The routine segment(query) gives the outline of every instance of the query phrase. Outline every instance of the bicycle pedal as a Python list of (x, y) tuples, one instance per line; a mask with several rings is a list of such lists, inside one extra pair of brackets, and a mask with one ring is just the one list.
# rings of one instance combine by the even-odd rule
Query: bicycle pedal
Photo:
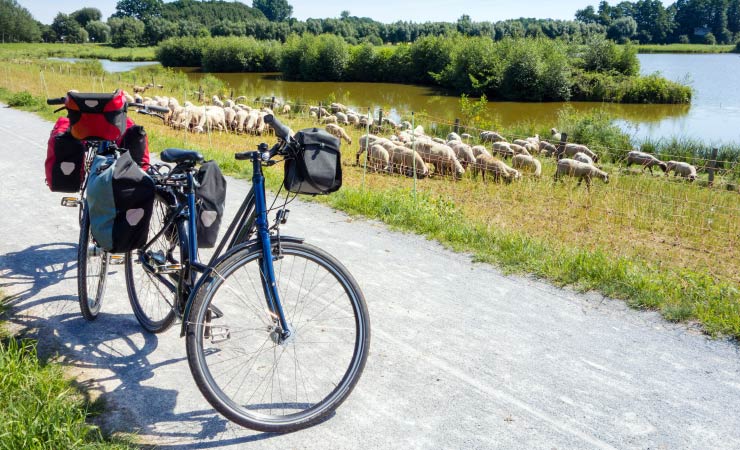
[(61, 206), (68, 207), (76, 207), (80, 205), (81, 201), (76, 197), (63, 197), (61, 200)]
[(230, 329), (226, 326), (215, 326), (211, 325), (206, 327), (205, 333), (205, 337), (210, 339), (211, 343), (218, 343), (226, 341), (230, 339)]
[(160, 265), (155, 267), (155, 272), (159, 274), (172, 274), (180, 272), (182, 269), (182, 265), (180, 264), (167, 264), (163, 265)]
[(124, 255), (118, 254), (114, 254), (110, 256), (110, 264), (115, 265), (117, 265), (124, 264), (125, 260), (125, 259)]

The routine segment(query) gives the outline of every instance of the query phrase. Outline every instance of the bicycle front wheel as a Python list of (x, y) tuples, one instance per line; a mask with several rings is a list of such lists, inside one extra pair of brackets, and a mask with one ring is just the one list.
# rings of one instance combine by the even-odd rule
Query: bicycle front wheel
[(169, 206), (163, 198), (157, 195), (154, 203), (147, 242), (154, 240), (147, 248), (135, 250), (125, 254), (125, 269), (127, 293), (135, 316), (144, 329), (152, 333), (159, 333), (165, 331), (173, 324), (176, 317), (175, 311), (177, 287), (182, 270), (179, 266), (184, 260), (179, 242), (180, 238), (180, 222), (169, 223), (168, 228), (160, 233), (170, 219)]
[(364, 298), (355, 280), (340, 263), (327, 253), (307, 244), (282, 242), (280, 258), (274, 262), (275, 279), (283, 310), (292, 332), (290, 337), (282, 340), (276, 313), (268, 305), (265, 294), (265, 277), (261, 269), (262, 251), (259, 245), (253, 245), (228, 257), (216, 266), (209, 282), (201, 287), (197, 293), (188, 319), (187, 352), (190, 369), (200, 390), (212, 406), (230, 420), (242, 426), (266, 432), (288, 432), (308, 427), (322, 421), (346, 399), (360, 378), (368, 355), (370, 336), (369, 318)]
[(89, 321), (95, 320), (99, 314), (106, 285), (110, 255), (97, 246), (90, 232), (90, 222), (87, 207), (83, 207), (82, 216), (80, 222), (80, 233), (78, 245), (77, 266), (78, 297), (81, 311), (84, 318)]

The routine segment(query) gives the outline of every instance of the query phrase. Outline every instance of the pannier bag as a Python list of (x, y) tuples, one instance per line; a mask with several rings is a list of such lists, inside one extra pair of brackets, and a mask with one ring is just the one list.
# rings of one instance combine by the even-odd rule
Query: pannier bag
[(149, 168), (150, 162), (148, 143), (148, 137), (143, 126), (135, 124), (131, 118), (126, 118), (126, 130), (116, 143), (120, 148), (127, 149), (134, 161), (145, 171)]
[(146, 242), (155, 194), (155, 184), (152, 178), (139, 167), (128, 152), (122, 152), (119, 157), (97, 155), (93, 161), (88, 178), (86, 202), (88, 207), (92, 236), (100, 247), (109, 252), (118, 253), (127, 252), (142, 247)]
[(115, 141), (125, 132), (127, 104), (122, 90), (117, 90), (112, 94), (68, 92), (65, 101), (65, 105), (70, 123), (70, 130), (73, 137), (79, 140), (106, 140)]
[(199, 186), (196, 188), (197, 238), (199, 248), (211, 248), (215, 246), (224, 210), (226, 194), (226, 180), (215, 161), (209, 161), (202, 164), (195, 178)]
[(83, 169), (85, 149), (83, 143), (72, 137), (68, 132), (70, 121), (65, 117), (60, 117), (55, 124), (50, 135), (47, 146), (47, 154), (45, 162), (45, 169), (46, 183), (52, 192), (59, 192), (74, 193), (80, 190), (84, 173)]
[(294, 158), (286, 159), (284, 186), (289, 192), (314, 195), (331, 193), (336, 191), (341, 187), (342, 181), (340, 142), (338, 138), (321, 129), (315, 128), (308, 128), (295, 133), (295, 138), (300, 146), (300, 150)]

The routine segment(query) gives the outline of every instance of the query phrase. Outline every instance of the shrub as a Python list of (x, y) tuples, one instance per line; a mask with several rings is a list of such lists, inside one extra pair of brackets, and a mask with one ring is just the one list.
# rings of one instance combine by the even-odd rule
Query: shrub
[(678, 37), (678, 43), (683, 44), (689, 44), (690, 42), (689, 36), (684, 34)]
[(204, 38), (188, 37), (182, 37), (178, 38), (172, 38), (161, 42), (155, 53), (158, 61), (165, 67), (200, 67), (202, 64), (202, 59), (203, 49), (207, 46), (208, 39)]
[(37, 109), (42, 105), (43, 101), (40, 99), (35, 97), (27, 91), (22, 91), (17, 93), (10, 96), (8, 100), (8, 106), (13, 107), (21, 107), (26, 108)]
[(711, 45), (716, 45), (717, 41), (713, 33), (710, 32), (705, 35), (703, 40), (704, 44)]
[(201, 59), (203, 70), (207, 72), (269, 72), (278, 70), (280, 63), (280, 46), (274, 41), (258, 41), (251, 37), (244, 38), (234, 37), (223, 37), (206, 40)]
[(619, 48), (614, 42), (607, 40), (602, 37), (592, 39), (586, 46), (582, 57), (583, 61), (582, 67), (589, 72), (614, 72), (626, 75), (636, 75), (639, 71), (639, 62), (636, 49), (629, 44)]

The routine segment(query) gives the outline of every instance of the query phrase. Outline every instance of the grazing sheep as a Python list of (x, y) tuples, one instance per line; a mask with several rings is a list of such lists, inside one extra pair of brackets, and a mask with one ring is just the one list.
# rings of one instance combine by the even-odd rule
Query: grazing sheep
[(467, 141), (471, 139), (473, 137), (468, 133), (463, 133), (460, 135), (462, 139)]
[(234, 129), (234, 120), (236, 116), (236, 112), (233, 108), (229, 107), (225, 107), (224, 110), (225, 122), (227, 129), (233, 131)]
[(450, 132), (447, 136), (446, 140), (449, 141), (462, 141), (462, 138), (458, 134), (454, 132)]
[(348, 113), (347, 116), (347, 120), (349, 124), (354, 125), (358, 125), (360, 121), (360, 119), (359, 115), (352, 113)]
[(337, 122), (342, 124), (343, 125), (349, 125), (348, 116), (344, 112), (338, 111), (333, 114), (337, 117)]
[(482, 154), (486, 155), (491, 156), (491, 155), (485, 147), (481, 145), (476, 145), (471, 148), (472, 151), (475, 158), (476, 158)]
[(134, 84), (133, 89), (134, 94), (142, 94), (150, 87), (148, 86), (139, 86), (135, 85)]
[(212, 104), (219, 107), (223, 108), (224, 107), (224, 103), (220, 100), (218, 96), (214, 95), (212, 98)]
[(446, 141), (443, 139), (435, 137), (433, 137), (432, 140), (433, 142), (441, 144), (446, 144)]
[(325, 124), (337, 124), (337, 117), (333, 115), (330, 115), (326, 116), (322, 116), (319, 121), (320, 123)]
[(234, 129), (237, 133), (241, 133), (245, 131), (245, 124), (250, 114), (248, 111), (239, 109), (241, 110), (237, 111), (234, 120)]
[(411, 130), (412, 126), (412, 124), (408, 121), (402, 121), (399, 127), (402, 131), (405, 130)]
[(517, 139), (512, 142), (512, 144), (525, 148), (528, 154), (539, 153), (539, 140), (537, 144), (536, 144), (528, 140)]
[(425, 135), (425, 131), (423, 126), (422, 125), (418, 125), (413, 131), (413, 134), (416, 136), (421, 136)]
[(387, 117), (383, 117), (382, 121), (382, 125), (387, 125), (394, 130), (398, 128), (400, 126), (395, 121)]
[(467, 144), (465, 144), (460, 141), (451, 141), (446, 144), (452, 149), (459, 161), (463, 168), (467, 170), (468, 166), (475, 163), (475, 156), (471, 147)]
[(535, 177), (539, 178), (541, 175), (541, 164), (539, 160), (532, 156), (528, 155), (519, 154), (512, 157), (512, 167), (516, 169), (522, 169), (522, 171), (531, 171)]
[(540, 141), (539, 147), (540, 153), (540, 155), (546, 156), (548, 157), (557, 155), (557, 147), (554, 145), (546, 141)]
[(494, 153), (499, 155), (504, 158), (513, 157), (515, 153), (514, 152), (509, 143), (500, 141), (493, 143), (492, 149)]
[(444, 175), (451, 173), (457, 179), (461, 178), (464, 173), (464, 169), (455, 155), (454, 151), (446, 145), (432, 142), (426, 142), (421, 140), (411, 143), (404, 144), (410, 148), (415, 148), (421, 156), (424, 161), (434, 165), (436, 172)]
[(679, 162), (671, 160), (667, 162), (666, 176), (668, 176), (671, 171), (674, 171), (674, 177), (678, 175), (689, 180), (691, 183), (695, 180), (697, 176), (697, 172), (696, 167), (692, 165), (685, 162)]
[(351, 145), (352, 141), (351, 137), (347, 134), (343, 128), (336, 124), (330, 123), (326, 125), (326, 130), (331, 134), (339, 138), (340, 140), (343, 139), (349, 144)]
[(371, 127), (374, 123), (373, 117), (369, 117), (364, 115), (359, 117), (359, 120), (357, 126), (359, 128), (364, 128)]
[(332, 113), (335, 113), (340, 112), (345, 113), (348, 109), (344, 104), (334, 102), (336, 103), (330, 103), (330, 109)]
[(507, 165), (502, 161), (489, 155), (480, 154), (477, 158), (474, 167), (476, 172), (480, 171), (482, 175), (482, 180), (485, 182), (486, 173), (490, 173), (493, 177), (494, 182), (498, 182), (502, 179), (508, 183), (521, 177), (520, 173), (515, 169)]
[(505, 138), (496, 132), (492, 131), (482, 131), (480, 134), (480, 139), (483, 144), (489, 142), (493, 143), (498, 142), (506, 142)]
[(633, 163), (642, 166), (643, 172), (647, 167), (652, 175), (652, 167), (656, 166), (660, 167), (663, 172), (667, 172), (667, 164), (654, 156), (650, 154), (644, 152), (638, 151), (631, 151), (627, 154), (626, 163), (626, 167), (630, 167)]
[(594, 162), (591, 157), (590, 157), (584, 153), (580, 152), (577, 152), (573, 157), (572, 159), (581, 162), (592, 165), (594, 165)]
[(558, 181), (563, 175), (579, 178), (578, 185), (585, 179), (587, 188), (589, 191), (592, 183), (592, 178), (595, 177), (601, 178), (605, 183), (609, 182), (607, 173), (595, 167), (595, 166), (571, 159), (566, 159), (558, 160), (556, 172), (554, 176), (554, 181)]
[(562, 133), (560, 132), (555, 128), (551, 128), (550, 133), (551, 131), (551, 139), (557, 142), (560, 142), (562, 139)]
[(512, 144), (509, 144), (509, 148), (512, 150), (514, 155), (522, 154), (526, 155), (530, 155), (529, 151), (523, 146), (514, 143), (510, 143)]
[(228, 99), (223, 102), (224, 103), (224, 107), (232, 108), (235, 106), (235, 102), (233, 100), (229, 99)]
[(291, 110), (291, 106), (288, 104), (284, 104), (282, 108), (282, 114), (286, 114), (284, 115), (290, 114)]
[(247, 97), (243, 95), (239, 96), (234, 100), (237, 102), (243, 102), (247, 101)]
[(368, 155), (368, 164), (372, 171), (381, 171), (385, 172), (389, 170), (390, 166), (390, 159), (389, 152), (381, 145), (377, 144), (373, 144), (370, 148)]
[(584, 153), (590, 157), (591, 157), (594, 162), (598, 162), (598, 156), (592, 151), (584, 145), (576, 144), (566, 144), (562, 154), (560, 156), (564, 155), (570, 157), (574, 156), (576, 153), (580, 152)]
[(419, 178), (426, 178), (429, 174), (429, 169), (417, 151), (401, 146), (395, 146), (389, 153), (391, 162), (395, 171), (396, 171), (410, 177), (414, 176), (414, 167), (416, 170), (416, 176)]

